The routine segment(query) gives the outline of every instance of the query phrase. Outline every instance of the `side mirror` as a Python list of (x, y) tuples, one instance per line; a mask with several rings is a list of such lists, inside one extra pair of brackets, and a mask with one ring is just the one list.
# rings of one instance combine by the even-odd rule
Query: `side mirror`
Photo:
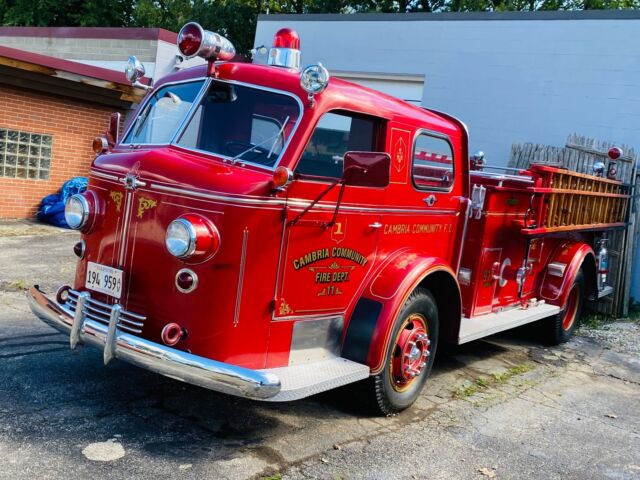
[(145, 68), (143, 64), (137, 59), (137, 57), (132, 55), (128, 59), (127, 64), (125, 68), (125, 76), (132, 84), (136, 84), (137, 81), (145, 75)]
[(109, 126), (106, 133), (107, 140), (110, 147), (112, 147), (118, 142), (119, 138), (120, 130), (121, 114), (118, 112), (113, 112), (110, 117)]
[(390, 179), (390, 155), (384, 152), (359, 152), (351, 151), (345, 153), (344, 158), (343, 180), (345, 185), (365, 187), (382, 188), (388, 186)]

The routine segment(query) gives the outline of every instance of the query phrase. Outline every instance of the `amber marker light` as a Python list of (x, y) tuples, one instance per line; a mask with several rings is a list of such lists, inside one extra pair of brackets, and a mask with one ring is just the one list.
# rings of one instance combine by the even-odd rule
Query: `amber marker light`
[(102, 136), (97, 136), (99, 137), (95, 137), (92, 143), (92, 148), (95, 154), (98, 155), (107, 151), (109, 147), (108, 142), (106, 138)]
[(275, 169), (273, 176), (273, 182), (275, 190), (281, 190), (290, 183), (293, 179), (293, 172), (285, 166), (280, 166)]

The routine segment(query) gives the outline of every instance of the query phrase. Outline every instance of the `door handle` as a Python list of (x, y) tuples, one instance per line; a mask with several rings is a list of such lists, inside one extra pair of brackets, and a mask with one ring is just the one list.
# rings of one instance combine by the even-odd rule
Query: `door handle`
[(423, 200), (428, 207), (430, 207), (434, 205), (437, 201), (437, 199), (435, 195), (431, 194), (430, 195), (423, 199)]
[(383, 226), (382, 223), (378, 222), (374, 222), (374, 223), (369, 224), (369, 227), (373, 229), (378, 229), (382, 227)]

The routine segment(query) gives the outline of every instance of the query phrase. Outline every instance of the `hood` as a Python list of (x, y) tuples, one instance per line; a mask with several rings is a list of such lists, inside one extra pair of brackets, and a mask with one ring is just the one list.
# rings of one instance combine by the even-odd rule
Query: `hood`
[(196, 154), (174, 146), (126, 151), (121, 150), (97, 156), (93, 164), (94, 169), (101, 172), (121, 176), (131, 173), (135, 174), (139, 180), (181, 186), (181, 187), (221, 192), (240, 195), (268, 195), (272, 193), (271, 181), (273, 177), (273, 171), (244, 165), (240, 162), (232, 164), (208, 155)]

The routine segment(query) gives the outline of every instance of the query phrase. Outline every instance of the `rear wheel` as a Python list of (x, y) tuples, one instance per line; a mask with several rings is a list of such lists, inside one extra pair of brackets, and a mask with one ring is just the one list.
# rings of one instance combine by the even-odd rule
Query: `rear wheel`
[(386, 353), (384, 368), (380, 373), (368, 379), (369, 393), (373, 398), (374, 407), (379, 413), (390, 415), (405, 409), (414, 403), (422, 390), (433, 365), (438, 340), (438, 315), (436, 303), (432, 294), (427, 289), (417, 288), (408, 298), (394, 325), (389, 346)]
[(547, 320), (548, 339), (551, 344), (557, 345), (568, 341), (571, 337), (579, 325), (583, 307), (585, 294), (584, 273), (580, 269), (570, 288), (569, 293), (565, 307), (558, 315)]

